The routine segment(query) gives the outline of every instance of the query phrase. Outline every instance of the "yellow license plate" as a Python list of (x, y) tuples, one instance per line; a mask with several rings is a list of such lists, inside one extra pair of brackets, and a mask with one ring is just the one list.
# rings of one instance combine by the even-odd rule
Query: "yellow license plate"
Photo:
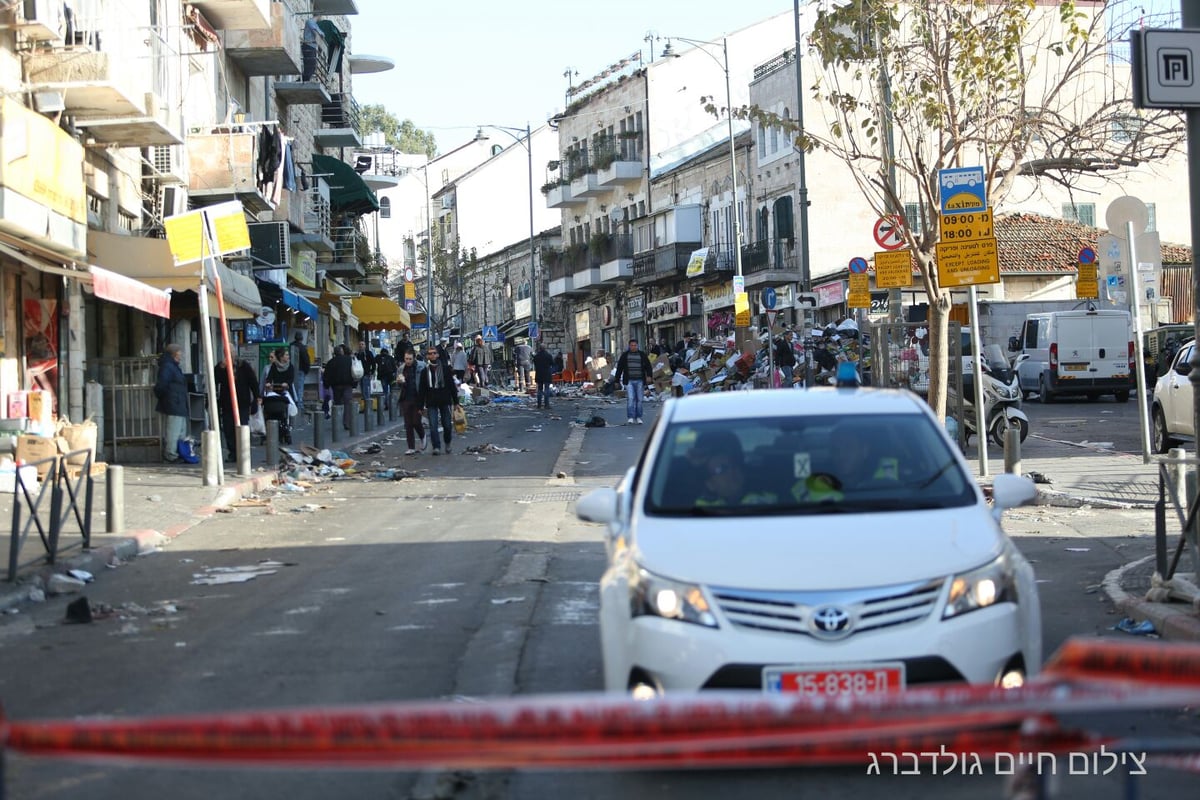
[(1088, 364), (1084, 363), (1080, 364), (1075, 363), (1071, 364), (1063, 364), (1065, 371), (1084, 371), (1088, 369)]

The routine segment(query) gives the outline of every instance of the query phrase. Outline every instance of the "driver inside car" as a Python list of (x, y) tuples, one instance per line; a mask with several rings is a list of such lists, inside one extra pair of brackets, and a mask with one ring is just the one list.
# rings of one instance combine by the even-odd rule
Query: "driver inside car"
[(705, 492), (696, 502), (696, 507), (723, 507), (767, 505), (777, 503), (777, 498), (772, 492), (758, 491), (746, 488), (746, 478), (742, 453), (740, 448), (715, 453), (709, 457), (704, 467), (703, 477)]

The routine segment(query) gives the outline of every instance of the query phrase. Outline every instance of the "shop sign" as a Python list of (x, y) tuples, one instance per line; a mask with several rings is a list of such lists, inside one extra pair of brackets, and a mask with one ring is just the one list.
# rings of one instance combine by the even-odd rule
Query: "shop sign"
[(645, 310), (645, 298), (644, 294), (638, 293), (627, 300), (627, 316), (630, 321), (635, 321), (643, 319)]
[(587, 309), (576, 312), (575, 317), (575, 327), (577, 340), (586, 339), (590, 338), (590, 313)]
[(845, 301), (845, 285), (844, 281), (837, 281), (815, 287), (814, 292), (818, 297), (818, 307), (820, 308), (840, 304)]
[(288, 274), (296, 284), (311, 288), (317, 288), (316, 265), (316, 256), (315, 251), (308, 249), (299, 249), (292, 252), (292, 264), (288, 270)]
[(613, 327), (614, 323), (613, 305), (607, 304), (600, 308), (601, 322), (601, 328), (608, 328)]
[(691, 316), (690, 305), (690, 295), (685, 294), (653, 302), (646, 307), (645, 320), (650, 323), (657, 323)]
[(528, 318), (532, 316), (532, 298), (525, 298), (514, 301), (514, 319), (520, 320)]
[(712, 286), (703, 287), (704, 301), (704, 309), (706, 313), (715, 310), (731, 307), (734, 303), (734, 295), (732, 281)]

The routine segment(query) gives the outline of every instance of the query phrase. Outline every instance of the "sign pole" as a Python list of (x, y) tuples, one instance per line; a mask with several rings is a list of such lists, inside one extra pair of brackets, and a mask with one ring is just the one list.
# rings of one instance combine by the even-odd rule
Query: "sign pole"
[(973, 403), (977, 429), (980, 476), (985, 478), (989, 475), (987, 434), (984, 403), (983, 378), (981, 368), (981, 337), (979, 328), (977, 292), (976, 285), (972, 283), (969, 287), (969, 304), (971, 331), (972, 363), (974, 398)]
[(1136, 384), (1136, 399), (1139, 410), (1139, 425), (1141, 437), (1143, 464), (1149, 464), (1151, 460), (1151, 445), (1147, 405), (1145, 401), (1146, 381), (1143, 353), (1143, 327), (1141, 309), (1141, 302), (1136, 255), (1134, 224), (1130, 219), (1126, 224), (1125, 232), (1128, 242), (1132, 303), (1134, 322), (1134, 349)]
[(198, 293), (204, 363), (204, 381), (206, 388), (208, 413), (201, 448), (202, 472), (203, 486), (216, 486), (221, 484), (221, 466), (219, 424), (217, 417), (218, 409), (215, 382), (215, 368), (212, 337), (209, 314), (206, 272), (211, 250), (206, 230), (203, 234)]

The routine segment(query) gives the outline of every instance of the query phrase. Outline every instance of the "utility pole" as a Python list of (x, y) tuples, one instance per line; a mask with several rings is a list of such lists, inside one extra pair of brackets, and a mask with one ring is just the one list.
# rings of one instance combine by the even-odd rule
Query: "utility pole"
[[(1192, 206), (1191, 221), (1191, 233), (1193, 245), (1193, 293), (1195, 332), (1200, 335), (1200, 264), (1195, 247), (1200, 240), (1200, 217), (1196, 213), (1196, 205), (1200, 196), (1200, 108), (1187, 108), (1185, 113), (1188, 147), (1188, 162), (1189, 192)], [(1192, 362), (1193, 368), (1189, 376), (1193, 389), (1193, 421), (1200, 420), (1200, 347), (1194, 351)], [(1181, 0), (1181, 24), (1184, 29), (1200, 27), (1200, 0)], [(1197, 438), (1197, 450), (1200, 455), (1200, 438)], [(1136, 270), (1137, 264), (1131, 264), (1131, 269)], [(1138, 402), (1145, 403), (1144, 398), (1139, 397)]]

